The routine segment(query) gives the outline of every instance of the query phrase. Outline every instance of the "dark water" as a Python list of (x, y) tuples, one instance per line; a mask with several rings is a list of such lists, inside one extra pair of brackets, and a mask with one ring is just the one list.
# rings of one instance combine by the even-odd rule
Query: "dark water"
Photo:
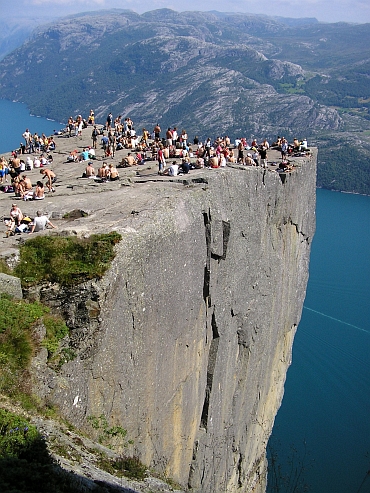
[[(312, 249), (310, 268), (310, 276), (302, 319), (298, 329), (293, 349), (293, 362), (288, 372), (283, 403), (275, 422), (271, 443), (286, 474), (291, 477), (304, 461), (303, 483), (311, 486), (308, 491), (315, 493), (370, 493), (370, 475), (365, 475), (370, 468), (370, 226), (370, 197), (317, 190), (317, 229)], [(303, 489), (294, 490), (285, 485), (280, 491), (284, 493)], [(289, 460), (293, 457), (293, 469)]]
[(24, 142), (22, 135), (27, 128), (33, 133), (37, 132), (39, 135), (43, 133), (47, 135), (51, 135), (55, 129), (58, 130), (64, 126), (64, 125), (49, 119), (33, 116), (31, 116), (27, 106), (23, 104), (0, 99), (0, 119), (1, 123), (0, 140), (0, 154), (7, 152), (19, 147), (20, 142)]

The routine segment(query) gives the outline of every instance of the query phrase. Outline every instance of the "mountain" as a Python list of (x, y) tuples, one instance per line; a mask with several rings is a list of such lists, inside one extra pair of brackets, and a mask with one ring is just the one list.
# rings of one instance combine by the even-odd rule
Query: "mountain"
[(196, 134), (203, 138), (225, 134), (235, 138), (242, 136), (275, 139), (277, 135), (284, 135), (290, 139), (306, 137), (320, 147), (318, 175), (318, 186), (370, 194), (370, 167), (367, 161), (370, 155), (370, 87), (368, 83), (370, 64), (370, 24), (323, 24), (314, 19), (287, 19), (256, 15), (209, 12), (178, 12), (168, 9), (155, 10), (140, 15), (132, 11), (113, 9), (70, 16), (42, 29), (21, 47), (10, 54), (0, 63), (0, 89), (2, 97), (26, 102), (32, 112), (61, 120), (77, 114), (87, 115), (92, 107), (102, 123), (109, 111), (131, 117), (138, 128), (146, 127), (151, 130), (158, 121), (163, 128), (174, 126), (186, 129), (191, 136)]

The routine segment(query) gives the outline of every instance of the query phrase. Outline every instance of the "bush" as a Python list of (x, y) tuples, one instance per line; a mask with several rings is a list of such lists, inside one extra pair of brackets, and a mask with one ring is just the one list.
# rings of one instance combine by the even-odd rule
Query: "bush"
[(20, 249), (20, 262), (15, 269), (15, 274), (20, 277), (23, 284), (28, 285), (34, 284), (44, 281), (56, 282), (62, 285), (73, 285), (84, 281), (88, 279), (99, 278), (105, 273), (114, 257), (114, 246), (122, 237), (117, 233), (113, 232), (108, 234), (93, 235), (88, 238), (84, 238), (53, 236), (40, 236), (27, 241)]
[(0, 391), (4, 391), (13, 394), (19, 391), (24, 391), (24, 386), (28, 376), (28, 368), (33, 354), (38, 342), (34, 337), (32, 329), (38, 323), (44, 323), (46, 330), (46, 335), (42, 344), (48, 349), (49, 357), (53, 355), (58, 347), (60, 340), (68, 334), (68, 328), (61, 318), (51, 315), (49, 308), (37, 302), (33, 303), (28, 303), (24, 301), (13, 300), (6, 295), (0, 295)]
[(17, 458), (23, 455), (24, 456), (27, 451), (35, 441), (41, 438), (35, 426), (32, 425), (25, 419), (4, 409), (0, 409), (0, 459), (13, 458)]

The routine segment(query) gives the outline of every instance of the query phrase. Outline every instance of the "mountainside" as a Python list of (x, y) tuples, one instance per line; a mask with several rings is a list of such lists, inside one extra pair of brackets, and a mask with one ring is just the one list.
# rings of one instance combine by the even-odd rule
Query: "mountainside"
[[(32, 39), (0, 62), (0, 89), (2, 97), (26, 102), (32, 112), (61, 120), (77, 114), (87, 115), (90, 108), (94, 108), (97, 117), (103, 122), (109, 111), (131, 117), (138, 128), (146, 127), (151, 130), (158, 121), (163, 128), (174, 126), (186, 129), (190, 137), (196, 134), (203, 138), (225, 134), (235, 138), (242, 136), (275, 139), (277, 135), (284, 135), (290, 139), (306, 137), (321, 147), (323, 160), (319, 160), (318, 186), (370, 194), (370, 167), (367, 161), (370, 154), (370, 88), (368, 81), (370, 62), (370, 25), (322, 24), (313, 19), (296, 20), (244, 14), (229, 14), (214, 12), (177, 12), (164, 8), (140, 15), (128, 10), (100, 11), (66, 18), (37, 32)], [(348, 174), (348, 159), (352, 168)]]

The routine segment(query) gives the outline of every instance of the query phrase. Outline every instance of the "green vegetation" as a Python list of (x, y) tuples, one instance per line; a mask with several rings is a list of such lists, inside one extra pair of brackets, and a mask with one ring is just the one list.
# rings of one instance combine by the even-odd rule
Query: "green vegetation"
[(114, 257), (114, 245), (122, 238), (117, 232), (107, 234), (93, 235), (88, 238), (84, 238), (53, 236), (41, 236), (27, 241), (20, 249), (20, 262), (15, 269), (15, 274), (21, 278), (23, 285), (30, 285), (45, 281), (56, 282), (62, 285), (71, 285), (90, 279), (102, 277)]
[(70, 332), (64, 321), (58, 317), (51, 315), (45, 315), (43, 318), (43, 322), (46, 329), (46, 338), (42, 341), (42, 345), (48, 350), (49, 356), (52, 356), (57, 350), (59, 346), (60, 341)]
[(48, 350), (49, 358), (55, 353), (62, 338), (68, 334), (68, 328), (60, 318), (50, 314), (50, 309), (39, 303), (28, 303), (24, 301), (12, 300), (9, 296), (2, 294), (0, 298), (0, 391), (13, 395), (20, 393), (28, 393), (29, 379), (28, 370), (32, 356), (39, 342), (32, 329), (38, 324), (44, 323), (46, 330), (46, 335), (42, 343)]
[(360, 149), (352, 144), (336, 139), (329, 139), (319, 142), (319, 147), (317, 177), (317, 183), (318, 187), (340, 191), (345, 191), (363, 194), (370, 195), (370, 154), (364, 149)]
[(124, 476), (130, 479), (133, 479), (141, 481), (145, 479), (147, 467), (141, 463), (138, 457), (134, 456), (134, 457), (123, 456), (116, 459), (108, 458), (104, 453), (100, 452), (97, 462), (97, 466), (101, 469), (113, 475), (120, 477)]
[(0, 259), (0, 273), (11, 275), (11, 270), (8, 266), (4, 260), (5, 259)]
[[(5, 493), (56, 493), (85, 492), (86, 488), (79, 477), (60, 468), (55, 459), (50, 455), (44, 439), (35, 427), (27, 419), (6, 410), (0, 409), (0, 492)], [(98, 485), (92, 490), (96, 493), (107, 493), (107, 489)], [(75, 456), (78, 462), (79, 457)]]
[(91, 425), (94, 430), (99, 432), (98, 439), (99, 443), (111, 447), (112, 445), (124, 447), (134, 443), (132, 440), (126, 440), (127, 430), (126, 430), (120, 426), (114, 426), (110, 427), (106, 418), (103, 414), (98, 417), (94, 416), (88, 416), (87, 419)]
[(28, 421), (23, 418), (4, 409), (0, 409), (0, 459), (20, 457), (18, 456), (31, 448), (30, 447), (36, 440), (41, 438), (35, 426), (31, 425)]

